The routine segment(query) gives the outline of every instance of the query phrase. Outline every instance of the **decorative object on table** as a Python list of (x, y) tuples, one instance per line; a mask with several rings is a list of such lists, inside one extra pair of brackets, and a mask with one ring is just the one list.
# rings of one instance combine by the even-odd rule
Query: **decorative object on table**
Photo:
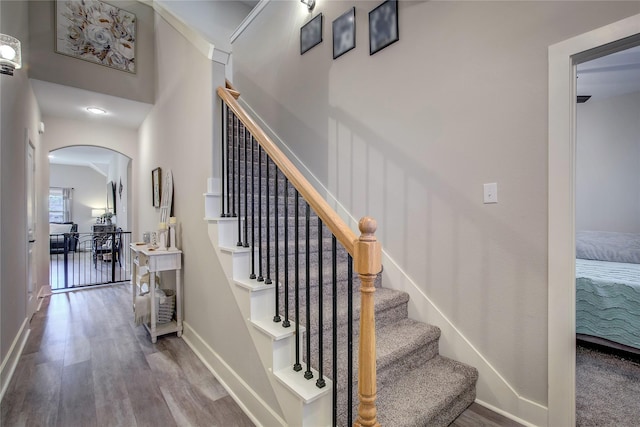
[(113, 213), (109, 212), (106, 212), (101, 215), (101, 224), (111, 224), (112, 222)]
[(177, 250), (176, 234), (177, 218), (175, 217), (170, 217), (169, 222), (169, 241), (170, 245), (169, 250), (172, 251)]
[(155, 208), (159, 208), (161, 201), (161, 169), (162, 168), (158, 167), (152, 170), (152, 203)]
[(136, 16), (132, 13), (98, 0), (57, 0), (55, 6), (56, 34), (55, 49), (57, 53), (88, 61), (126, 72), (136, 73)]
[(145, 244), (149, 244), (151, 241), (151, 236), (150, 232), (144, 232), (143, 235), (143, 241)]
[(321, 12), (314, 18), (305, 25), (301, 27), (300, 34), (300, 49), (301, 55), (303, 54), (318, 44), (322, 42), (322, 38), (323, 16)]
[(160, 222), (158, 228), (158, 248), (156, 248), (160, 251), (166, 251), (167, 249), (167, 228), (166, 223), (162, 222)]
[(369, 30), (370, 56), (393, 43), (399, 40), (398, 19), (398, 7), (397, 0), (387, 0), (371, 11), (369, 13)]
[(156, 231), (150, 233), (150, 238), (149, 247), (153, 248), (157, 248), (158, 244), (158, 236)]
[(157, 323), (161, 324), (170, 322), (173, 319), (176, 299), (176, 295), (174, 290), (168, 289), (159, 289), (157, 288), (155, 292), (155, 299), (157, 318)]
[(355, 47), (355, 7), (352, 8), (336, 19), (332, 22), (333, 42), (333, 59), (337, 58)]

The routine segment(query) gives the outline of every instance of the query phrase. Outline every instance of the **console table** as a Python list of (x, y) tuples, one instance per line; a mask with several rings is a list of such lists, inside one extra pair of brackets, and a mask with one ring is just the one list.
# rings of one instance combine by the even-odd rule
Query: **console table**
[[(131, 280), (132, 286), (133, 304), (135, 310), (135, 299), (139, 291), (139, 280), (142, 275), (149, 273), (149, 280), (151, 319), (148, 325), (145, 322), (145, 326), (149, 332), (153, 343), (156, 343), (158, 336), (170, 333), (176, 332), (179, 338), (182, 334), (183, 329), (182, 320), (182, 287), (180, 271), (181, 270), (182, 250), (170, 250), (160, 251), (140, 243), (131, 243), (130, 246), (133, 261), (132, 266), (132, 276)], [(157, 317), (155, 303), (155, 277), (158, 272), (175, 270), (176, 278), (176, 319), (164, 324), (157, 324)]]

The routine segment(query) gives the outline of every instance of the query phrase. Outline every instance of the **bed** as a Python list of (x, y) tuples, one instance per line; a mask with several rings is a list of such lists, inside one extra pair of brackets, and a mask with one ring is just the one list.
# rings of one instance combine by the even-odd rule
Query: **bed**
[(578, 338), (597, 343), (635, 352), (640, 351), (640, 234), (596, 231), (581, 231), (576, 233), (576, 331)]

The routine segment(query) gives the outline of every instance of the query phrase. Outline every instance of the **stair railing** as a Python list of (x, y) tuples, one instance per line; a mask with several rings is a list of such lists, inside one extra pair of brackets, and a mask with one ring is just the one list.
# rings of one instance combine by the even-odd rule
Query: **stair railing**
[[(309, 278), (311, 226), (310, 209), (317, 215), (318, 260), (320, 272), (322, 267), (323, 225), (332, 233), (332, 287), (325, 290), (333, 293), (333, 424), (337, 425), (337, 367), (336, 284), (337, 280), (336, 243), (340, 242), (348, 254), (348, 319), (347, 416), (348, 424), (352, 423), (352, 315), (352, 270), (354, 266), (361, 282), (361, 304), (359, 324), (358, 375), (358, 406), (355, 426), (377, 426), (376, 391), (376, 350), (374, 306), (375, 280), (381, 269), (381, 247), (375, 236), (376, 221), (368, 216), (359, 221), (360, 237), (356, 235), (265, 133), (236, 101), (240, 94), (228, 81), (225, 87), (218, 87), (217, 93), (222, 102), (221, 186), (222, 190), (221, 217), (238, 217), (238, 246), (251, 248), (251, 278), (268, 284), (274, 282), (275, 293), (274, 322), (282, 322), (282, 327), (290, 327), (289, 310), (294, 312), (296, 331), (300, 331), (300, 316), (305, 310), (306, 326), (306, 371), (302, 373), (307, 380), (313, 377), (311, 369), (310, 276)], [(323, 281), (320, 273), (318, 291), (318, 356), (318, 377), (316, 387), (325, 387), (323, 367)], [(291, 221), (288, 203), (289, 186), (293, 186), (294, 196), (294, 290), (289, 289), (289, 230)], [(299, 234), (302, 227), (306, 239), (305, 254), (305, 308), (299, 307), (301, 278), (298, 269), (300, 263)], [(284, 272), (280, 275), (279, 254), (279, 210), (278, 199), (280, 194), (284, 194)], [(291, 369), (302, 372), (300, 341), (296, 339), (295, 362)], [(304, 227), (299, 226), (299, 197), (304, 201)], [(293, 310), (288, 306), (291, 292), (295, 294)], [(271, 265), (271, 249), (275, 250), (275, 265)], [(281, 176), (284, 182), (282, 192), (277, 188)], [(270, 194), (270, 179), (274, 180), (274, 193)], [(270, 236), (272, 225), (275, 237), (274, 243)], [(284, 307), (280, 307), (280, 298), (284, 295)], [(283, 290), (279, 281), (284, 275)], [(266, 234), (266, 244), (263, 238), (263, 228)], [(273, 198), (276, 207), (269, 205)], [(266, 212), (262, 211), (264, 198)], [(273, 213), (274, 224), (270, 223)]]

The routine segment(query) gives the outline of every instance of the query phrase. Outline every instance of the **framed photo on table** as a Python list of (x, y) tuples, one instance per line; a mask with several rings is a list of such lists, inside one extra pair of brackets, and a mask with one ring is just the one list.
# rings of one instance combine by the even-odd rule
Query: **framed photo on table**
[(161, 171), (160, 166), (152, 170), (152, 201), (154, 207), (159, 208), (161, 204)]

